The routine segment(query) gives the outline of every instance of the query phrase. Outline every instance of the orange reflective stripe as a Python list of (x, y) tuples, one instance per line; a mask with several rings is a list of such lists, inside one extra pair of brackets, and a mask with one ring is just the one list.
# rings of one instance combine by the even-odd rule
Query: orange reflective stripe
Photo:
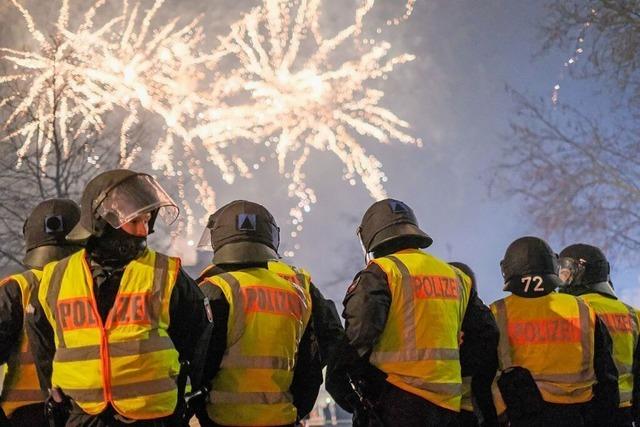
[(41, 390), (37, 389), (11, 389), (4, 392), (3, 391), (1, 400), (4, 402), (25, 402), (40, 401), (44, 400), (46, 396)]
[(498, 328), (500, 332), (498, 349), (499, 357), (499, 364), (501, 369), (503, 370), (513, 366), (511, 351), (511, 347), (509, 341), (509, 337), (506, 332), (508, 329), (507, 322), (506, 304), (504, 298), (493, 303), (495, 310), (495, 317)]
[(404, 331), (404, 339), (406, 343), (406, 347), (410, 350), (414, 350), (417, 349), (415, 319), (415, 303), (413, 299), (414, 297), (412, 290), (411, 276), (409, 271), (405, 264), (395, 256), (387, 256), (397, 267), (401, 275), (401, 281), (402, 285), (405, 290), (406, 297), (408, 301), (404, 315), (404, 324), (406, 328)]
[(142, 381), (130, 384), (118, 385), (112, 385), (111, 388), (112, 394), (116, 400), (121, 399), (136, 398), (145, 395), (157, 394), (166, 392), (175, 391), (177, 387), (175, 378), (171, 377), (166, 377), (164, 378), (146, 381)]
[(418, 388), (424, 390), (430, 391), (436, 393), (451, 395), (460, 395), (462, 391), (462, 383), (438, 383), (425, 381), (421, 379), (415, 377), (405, 376), (395, 374), (396, 377), (400, 379), (404, 382), (410, 385)]
[(223, 358), (220, 366), (223, 368), (236, 368), (259, 369), (271, 369), (292, 370), (295, 365), (295, 360), (281, 357), (261, 356), (242, 356), (235, 353), (233, 358)]
[[(241, 287), (239, 281), (230, 273), (226, 272), (216, 276), (217, 277), (225, 281), (229, 286), (232, 292), (236, 297), (234, 299), (234, 314), (239, 319), (231, 325), (231, 337), (237, 341), (242, 333), (242, 328), (246, 321), (245, 316), (244, 298), (240, 298), (241, 292)], [(229, 348), (232, 343), (227, 343), (227, 348)]]
[(593, 365), (592, 362), (592, 355), (594, 354), (592, 346), (592, 339), (590, 323), (590, 309), (587, 303), (578, 298), (577, 300), (579, 311), (581, 332), (582, 360), (582, 372), (590, 372)]
[(459, 349), (437, 348), (425, 348), (423, 349), (410, 349), (398, 352), (375, 352), (371, 357), (372, 361), (381, 363), (428, 360), (459, 360)]
[(289, 403), (293, 401), (291, 393), (287, 392), (230, 392), (213, 390), (210, 394), (210, 397), (213, 402), (224, 404), (266, 404), (270, 405), (274, 404)]
[[(62, 284), (62, 278), (71, 258), (67, 257), (56, 263), (52, 273), (46, 298), (49, 309), (55, 313), (58, 299)], [(61, 322), (56, 320), (55, 325), (58, 342), (57, 349), (65, 347), (64, 337)]]
[(592, 388), (592, 384), (588, 384), (582, 387), (577, 387), (573, 390), (569, 391), (564, 388), (555, 386), (553, 383), (545, 382), (540, 382), (536, 381), (536, 384), (541, 391), (545, 391), (552, 394), (557, 396), (557, 395), (569, 397), (579, 397), (585, 394), (585, 390), (586, 391)]
[(115, 342), (109, 343), (109, 352), (112, 357), (132, 356), (159, 351), (168, 350), (175, 348), (170, 337), (166, 336), (150, 336), (148, 339), (136, 341), (131, 341)]
[(635, 349), (637, 346), (639, 336), (640, 332), (640, 326), (638, 323), (638, 319), (637, 314), (634, 308), (628, 305), (623, 303), (628, 312), (631, 319), (633, 325), (632, 329), (633, 339), (633, 348)]
[(89, 360), (100, 359), (100, 345), (87, 345), (89, 346), (84, 346), (69, 348), (58, 348), (55, 353), (54, 358), (55, 362), (69, 362)]
[[(153, 380), (136, 382), (136, 383), (116, 385), (111, 385), (111, 393), (115, 399), (123, 399), (134, 398), (146, 395), (163, 393), (175, 390), (177, 386), (174, 378), (163, 378)], [(78, 402), (102, 402), (104, 399), (104, 390), (101, 388), (67, 388), (62, 391)]]
[(582, 371), (577, 373), (561, 374), (535, 374), (534, 376), (537, 381), (562, 382), (563, 383), (576, 383), (588, 381), (592, 379), (592, 377), (588, 371)]
[(162, 310), (162, 302), (163, 298), (162, 291), (168, 275), (169, 265), (169, 257), (163, 254), (156, 252), (154, 267), (153, 281), (150, 298), (150, 308), (149, 313), (151, 324), (150, 336), (156, 336), (158, 333), (158, 326)]

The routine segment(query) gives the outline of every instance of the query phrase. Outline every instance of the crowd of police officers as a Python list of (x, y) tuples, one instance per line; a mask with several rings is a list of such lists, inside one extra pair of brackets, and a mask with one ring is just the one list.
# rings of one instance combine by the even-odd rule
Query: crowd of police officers
[(71, 200), (53, 199), (39, 203), (24, 223), (26, 271), (0, 281), (0, 362), (8, 365), (0, 399), (0, 424), (11, 426), (183, 426), (195, 415), (202, 426), (296, 426), (311, 411), (322, 383), (340, 406), (352, 413), (355, 426), (631, 426), (639, 421), (638, 313), (617, 298), (609, 276), (609, 265), (601, 249), (583, 243), (569, 246), (556, 255), (542, 239), (523, 236), (510, 244), (500, 264), (508, 296), (486, 307), (478, 296), (473, 272), (465, 263), (447, 263), (424, 251), (433, 240), (419, 228), (414, 212), (403, 202), (391, 199), (376, 202), (365, 212), (358, 233), (368, 263), (348, 287), (343, 303), (344, 328), (332, 301), (325, 299), (306, 271), (283, 262), (278, 255), (279, 229), (270, 211), (258, 204), (238, 199), (211, 214), (200, 245), (214, 249), (212, 263), (195, 281), (184, 272), (178, 259), (147, 248), (147, 239), (158, 219), (170, 224), (179, 216), (176, 203), (149, 174), (114, 169), (96, 176), (84, 189), (80, 207)]

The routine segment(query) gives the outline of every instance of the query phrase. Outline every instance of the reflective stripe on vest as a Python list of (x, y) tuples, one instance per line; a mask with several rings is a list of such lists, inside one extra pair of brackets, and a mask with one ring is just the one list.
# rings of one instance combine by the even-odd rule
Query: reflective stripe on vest
[(637, 346), (639, 333), (638, 318), (635, 309), (618, 300), (595, 293), (580, 296), (590, 305), (603, 322), (612, 338), (613, 344), (612, 348), (613, 358), (618, 371), (618, 380), (620, 396), (620, 407), (630, 407), (632, 403), (632, 395), (634, 382), (632, 373), (634, 352)]
[(218, 372), (212, 382), (207, 412), (211, 419), (221, 425), (249, 426), (262, 425), (283, 425), (295, 422), (297, 415), (289, 389), (292, 381), (298, 346), (310, 317), (310, 295), (305, 289), (269, 270), (262, 268), (250, 268), (232, 272), (228, 272), (206, 278), (201, 287), (213, 286), (220, 287), (230, 305), (227, 335), (227, 347)]
[[(26, 330), (23, 325), (19, 342), (7, 361), (7, 370), (5, 374), (0, 401), (0, 406), (8, 417), (19, 407), (44, 401), (45, 395), (41, 390), (34, 362), (34, 358), (30, 350)], [(37, 288), (42, 272), (38, 270), (28, 270), (22, 273), (10, 276), (0, 286), (12, 280), (18, 284), (21, 292), (21, 304), (23, 312), (23, 321), (32, 291)]]
[(570, 295), (553, 293), (539, 298), (522, 298), (513, 295), (495, 302), (491, 305), (500, 333), (498, 353), (500, 370), (515, 366), (522, 366), (530, 371), (545, 401), (563, 404), (579, 403), (589, 401), (592, 397), (592, 387), (595, 381), (593, 366), (595, 315), (586, 303)]
[(437, 405), (456, 411), (460, 411), (461, 389), (462, 380), (460, 372), (458, 339), (462, 321), (470, 293), (470, 281), (458, 271), (437, 258), (418, 250), (404, 250), (389, 256), (372, 260), (387, 274), (392, 300), (385, 328), (369, 359), (371, 363), (386, 373), (388, 381), (400, 388), (422, 397)]
[(86, 251), (81, 251), (57, 263), (46, 266), (40, 289), (39, 298), (48, 319), (54, 329), (56, 348), (53, 364), (52, 384), (59, 387), (77, 403), (85, 413), (94, 415), (101, 412), (110, 404), (122, 416), (137, 420), (165, 417), (173, 413), (177, 404), (177, 391), (176, 380), (179, 369), (178, 354), (167, 332), (169, 323), (169, 304), (180, 266), (180, 259), (168, 257), (147, 249), (141, 256), (128, 264), (124, 270), (114, 304), (105, 322), (100, 318), (95, 300), (92, 275), (86, 260)]

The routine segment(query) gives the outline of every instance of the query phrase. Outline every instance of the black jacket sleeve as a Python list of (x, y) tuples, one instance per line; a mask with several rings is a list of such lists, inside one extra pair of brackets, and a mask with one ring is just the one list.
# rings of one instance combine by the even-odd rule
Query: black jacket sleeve
[(52, 364), (56, 349), (55, 344), (53, 327), (49, 322), (46, 316), (38, 298), (38, 286), (32, 290), (29, 303), (28, 309), (25, 315), (25, 326), (31, 351), (34, 358), (36, 369), (41, 388), (46, 394), (51, 387)]
[(305, 417), (312, 410), (317, 398), (320, 387), (323, 381), (322, 370), (323, 367), (317, 340), (314, 330), (313, 322), (310, 321), (307, 326), (299, 344), (296, 364), (290, 390), (293, 396), (293, 403), (297, 410), (299, 420)]
[(22, 330), (24, 317), (21, 291), (18, 283), (14, 280), (8, 280), (4, 282), (0, 282), (0, 364), (6, 363), (10, 356), (16, 349), (16, 343), (19, 342)]
[(594, 344), (594, 369), (597, 382), (593, 387), (594, 396), (593, 401), (594, 417), (598, 424), (596, 425), (608, 425), (612, 415), (618, 407), (619, 403), (618, 374), (612, 355), (612, 340), (604, 324), (600, 318), (596, 317)]
[(389, 308), (391, 304), (391, 296), (386, 275), (377, 264), (371, 263), (363, 270), (357, 274), (349, 288), (343, 302), (344, 307), (343, 316), (345, 320), (345, 332), (349, 343), (357, 352), (360, 357), (368, 358), (384, 329), (387, 320)]
[(169, 309), (170, 321), (168, 329), (168, 333), (174, 345), (180, 356), (181, 360), (191, 361), (193, 358), (193, 353), (208, 322), (204, 304), (204, 295), (195, 282), (180, 268), (175, 285), (171, 295)]
[(227, 331), (230, 306), (225, 296), (220, 288), (208, 282), (201, 282), (200, 288), (204, 294), (209, 300), (213, 316), (213, 320), (214, 326), (208, 352), (207, 362), (204, 371), (204, 380), (205, 384), (209, 384), (219, 370), (221, 361), (227, 346)]
[(327, 374), (326, 389), (340, 406), (349, 412), (353, 412), (358, 401), (349, 380), (358, 381), (364, 388), (359, 391), (374, 401), (383, 389), (386, 375), (368, 362), (369, 357), (385, 326), (391, 301), (391, 295), (387, 282), (386, 274), (375, 264), (371, 264), (365, 269), (358, 273), (349, 287), (343, 303), (344, 307), (343, 314), (345, 321), (345, 337), (336, 344), (338, 357), (330, 359)]
[(345, 333), (335, 306), (334, 302), (325, 298), (315, 285), (311, 282), (310, 291), (312, 302), (312, 317), (313, 327), (318, 343), (319, 349), (322, 359), (322, 367), (324, 368), (329, 362), (330, 358), (338, 356), (338, 350), (340, 343), (344, 341)]
[(491, 393), (491, 385), (496, 373), (498, 365), (497, 349), (499, 337), (498, 327), (490, 310), (479, 297), (476, 290), (472, 289), (469, 301), (462, 324), (463, 340), (460, 349), (460, 360), (462, 372), (462, 376), (472, 376), (471, 388), (485, 425), (495, 425), (497, 421), (497, 416)]

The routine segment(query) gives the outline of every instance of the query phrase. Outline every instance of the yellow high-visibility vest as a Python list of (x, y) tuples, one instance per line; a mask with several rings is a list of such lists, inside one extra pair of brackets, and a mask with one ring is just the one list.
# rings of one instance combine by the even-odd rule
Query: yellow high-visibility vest
[(53, 363), (52, 386), (60, 388), (78, 404), (84, 412), (93, 415), (101, 413), (110, 404), (122, 416), (137, 420), (158, 418), (171, 415), (177, 406), (177, 390), (176, 381), (179, 370), (178, 354), (168, 334), (170, 300), (180, 267), (180, 260), (147, 249), (140, 257), (130, 262), (123, 272), (115, 302), (105, 323), (100, 318), (94, 293), (92, 275), (88, 265), (85, 250), (45, 267), (38, 296), (47, 318), (54, 330), (56, 351)]
[[(592, 387), (595, 382), (595, 376), (593, 367), (594, 349), (595, 313), (585, 302), (573, 296), (554, 292), (544, 296), (535, 298), (526, 298), (512, 295), (491, 304), (491, 309), (495, 317), (500, 333), (498, 353), (500, 371), (515, 366), (520, 366), (529, 370), (545, 402), (560, 404), (570, 404), (588, 402), (593, 398)], [(506, 409), (495, 380), (493, 386), (494, 401), (499, 415)]]
[(239, 426), (267, 426), (289, 424), (296, 421), (297, 413), (289, 389), (292, 382), (298, 347), (311, 314), (311, 300), (308, 291), (264, 268), (250, 268), (221, 274), (204, 279), (200, 286), (217, 286), (222, 290), (230, 306), (227, 334), (227, 348), (221, 363), (220, 370), (212, 381), (207, 413), (216, 424)]
[[(46, 396), (41, 390), (34, 361), (33, 355), (30, 350), (26, 331), (23, 325), (21, 335), (17, 350), (11, 354), (7, 362), (7, 370), (5, 374), (0, 401), (0, 406), (8, 417), (18, 408), (26, 405), (43, 402)], [(42, 275), (40, 270), (33, 269), (9, 277), (0, 283), (0, 287), (12, 280), (18, 284), (21, 292), (23, 314), (26, 313), (27, 307), (31, 293), (37, 286)]]
[(602, 320), (611, 336), (613, 343), (613, 358), (618, 371), (618, 378), (620, 398), (620, 407), (630, 407), (632, 403), (633, 381), (633, 360), (634, 352), (638, 342), (639, 326), (639, 320), (635, 309), (618, 300), (594, 293), (579, 296), (593, 308), (598, 317)]
[(461, 371), (459, 357), (459, 339), (462, 321), (468, 304), (471, 288), (470, 278), (436, 257), (416, 249), (401, 250), (392, 255), (371, 260), (385, 272), (391, 293), (391, 303), (385, 327), (370, 357), (370, 362), (388, 375), (387, 381), (400, 388), (417, 395), (439, 406), (460, 412), (461, 396)]

